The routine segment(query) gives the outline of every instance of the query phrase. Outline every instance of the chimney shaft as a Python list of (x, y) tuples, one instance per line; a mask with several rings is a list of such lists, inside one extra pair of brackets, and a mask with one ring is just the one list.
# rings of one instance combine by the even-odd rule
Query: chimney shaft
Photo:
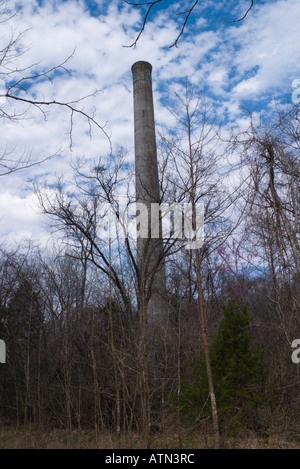
[[(151, 73), (152, 67), (150, 63), (146, 62), (137, 62), (132, 66), (133, 82), (134, 106), (134, 124), (135, 158), (136, 197), (137, 203), (142, 203), (147, 207), (148, 213), (148, 226), (151, 227), (151, 203), (160, 203), (160, 197), (156, 145), (153, 101)], [(153, 239), (149, 239), (137, 238), (137, 260), (140, 271), (144, 271), (146, 282), (151, 276), (151, 272), (155, 267), (157, 261), (161, 255), (163, 249), (162, 238)], [(153, 278), (150, 301), (148, 305), (148, 311), (153, 319), (163, 320), (166, 314), (166, 281), (164, 260), (162, 261)]]
[(132, 66), (133, 80), (134, 104), (134, 126), (135, 148), (136, 189), (136, 193), (137, 201), (146, 202), (159, 202), (159, 186), (157, 162), (156, 144), (153, 103), (152, 86), (151, 76), (152, 66), (147, 62), (137, 62)]

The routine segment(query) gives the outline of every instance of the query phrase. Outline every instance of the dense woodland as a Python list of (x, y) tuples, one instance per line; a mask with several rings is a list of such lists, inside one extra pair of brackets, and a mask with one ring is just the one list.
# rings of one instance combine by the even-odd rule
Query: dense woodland
[(164, 240), (164, 251), (160, 260), (166, 265), (168, 315), (163, 323), (153, 322), (146, 316), (154, 271), (140, 271), (135, 262), (135, 244), (133, 240), (103, 239), (97, 233), (97, 208), (102, 201), (116, 202), (119, 188), (127, 187), (128, 200), (135, 201), (132, 193), (132, 172), (121, 153), (110, 160), (103, 158), (96, 167), (85, 170), (82, 160), (74, 168), (74, 180), (71, 188), (60, 179), (55, 186), (40, 183), (34, 187), (43, 214), (53, 232), (54, 246), (47, 249), (27, 243), (14, 249), (2, 246), (0, 262), (0, 338), (6, 341), (7, 363), (0, 366), (0, 418), (3, 423), (17, 425), (38, 424), (46, 428), (93, 429), (97, 432), (124, 433), (134, 431), (147, 434), (187, 428), (192, 432), (213, 434), (213, 423), (200, 313), (203, 305), (221, 438), (230, 435), (284, 435), (295, 439), (299, 433), (299, 365), (292, 361), (292, 341), (300, 336), (300, 138), (299, 106), (290, 104), (275, 112), (264, 121), (256, 123), (250, 116), (248, 131), (223, 135), (212, 117), (214, 113), (187, 88), (185, 96), (178, 97), (173, 112), (177, 119), (173, 129), (162, 129), (158, 139), (162, 201), (203, 202), (205, 210), (205, 239), (196, 259), (195, 250), (186, 250), (183, 240), (172, 238)]

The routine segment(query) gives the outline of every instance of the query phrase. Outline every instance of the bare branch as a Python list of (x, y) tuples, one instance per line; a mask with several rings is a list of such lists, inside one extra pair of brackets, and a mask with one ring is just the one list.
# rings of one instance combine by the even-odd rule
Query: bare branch
[(11, 99), (29, 104), (34, 106), (40, 110), (43, 114), (46, 121), (46, 114), (43, 108), (45, 106), (58, 106), (63, 107), (69, 109), (71, 113), (70, 118), (70, 148), (72, 148), (72, 140), (73, 118), (74, 114), (78, 114), (86, 118), (90, 128), (90, 136), (91, 134), (91, 124), (95, 125), (98, 129), (102, 131), (107, 138), (111, 146), (110, 134), (109, 136), (105, 129), (105, 124), (102, 126), (97, 122), (93, 116), (84, 111), (84, 108), (80, 109), (76, 108), (75, 105), (84, 99), (95, 95), (99, 90), (97, 90), (91, 94), (77, 100), (68, 102), (63, 102), (54, 100), (46, 101), (36, 101), (18, 96), (12, 95), (8, 93), (4, 96)]
[(142, 27), (137, 37), (133, 43), (131, 45), (127, 46), (122, 46), (126, 48), (131, 48), (135, 46), (136, 46), (137, 42), (142, 34), (145, 28), (148, 17), (151, 10), (153, 6), (162, 1), (164, 0), (157, 0), (152, 2), (148, 2), (139, 4), (131, 2), (126, 1), (128, 0), (122, 0), (126, 3), (133, 6), (138, 6), (149, 5), (149, 6), (145, 15)]
[(31, 155), (23, 156), (16, 160), (7, 158), (8, 154), (6, 150), (0, 158), (0, 167), (1, 169), (0, 176), (6, 176), (13, 173), (20, 171), (25, 170), (43, 163), (55, 157), (59, 154), (59, 151), (51, 155), (41, 159), (37, 161), (33, 161)]
[[(137, 45), (137, 43), (144, 31), (148, 20), (149, 15), (153, 7), (165, 0), (157, 0), (139, 3), (126, 0), (123, 0), (124, 3), (133, 7), (147, 7), (144, 17), (142, 25), (136, 38), (132, 44), (128, 46), (122, 46), (124, 47), (131, 48)], [(180, 31), (174, 42), (168, 48), (178, 47), (178, 43), (181, 37), (184, 33), (188, 22), (193, 11), (198, 4), (200, 0), (194, 0), (191, 4), (190, 8), (180, 12), (176, 13), (176, 16), (185, 15)], [(246, 17), (253, 6), (255, 0), (251, 0), (251, 5), (243, 16), (243, 17), (236, 20), (223, 20), (226, 22), (230, 23), (243, 21)]]
[(173, 44), (169, 47), (171, 48), (175, 46), (176, 47), (178, 47), (177, 44), (180, 38), (183, 34), (187, 23), (190, 16), (193, 10), (198, 3), (198, 0), (196, 0), (190, 9), (184, 12), (177, 13), (177, 15), (186, 14), (186, 16), (180, 32)]
[[(72, 75), (70, 71), (67, 67), (67, 64), (74, 55), (75, 50), (64, 60), (60, 63), (48, 69), (42, 68), (41, 63), (33, 63), (28, 66), (18, 66), (18, 59), (29, 49), (23, 45), (23, 40), (27, 30), (20, 32), (12, 32), (7, 38), (0, 51), (0, 77), (2, 84), (0, 92), (0, 98), (8, 100), (0, 104), (0, 119), (16, 123), (23, 119), (31, 118), (26, 113), (32, 108), (37, 108), (42, 114), (46, 122), (48, 115), (46, 109), (52, 106), (58, 106), (67, 110), (70, 114), (70, 129), (69, 133), (70, 141), (70, 149), (72, 149), (73, 141), (72, 134), (75, 115), (79, 115), (87, 121), (89, 135), (92, 136), (92, 128), (96, 128), (102, 132), (108, 140), (112, 152), (112, 148), (110, 137), (105, 129), (107, 122), (102, 125), (97, 121), (95, 115), (95, 110), (88, 112), (81, 103), (89, 98), (94, 97), (100, 90), (97, 89), (92, 93), (71, 101), (65, 101), (54, 99), (49, 99), (42, 97), (37, 97), (36, 89), (41, 82), (49, 81), (52, 84), (54, 84), (57, 73)], [(14, 160), (10, 157), (8, 153), (3, 153), (0, 157), (0, 176), (10, 174), (15, 171), (19, 171), (43, 162), (53, 157), (54, 155), (43, 157), (38, 161), (31, 162), (28, 156), (22, 155)], [(0, 23), (7, 22), (17, 14), (18, 10), (11, 12), (8, 7), (8, 2), (5, 0), (0, 0)], [(28, 105), (24, 107), (10, 106), (12, 100), (18, 103)]]
[(234, 20), (223, 20), (228, 23), (240, 22), (244, 20), (252, 8), (254, 3), (254, 0), (251, 0), (251, 4), (250, 6), (244, 15), (240, 19)]

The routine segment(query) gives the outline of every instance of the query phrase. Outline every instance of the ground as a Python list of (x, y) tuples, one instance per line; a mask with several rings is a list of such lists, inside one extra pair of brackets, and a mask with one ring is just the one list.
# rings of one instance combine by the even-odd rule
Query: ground
[[(146, 438), (137, 434), (131, 434), (121, 435), (120, 438), (110, 434), (101, 435), (92, 430), (77, 430), (69, 432), (62, 429), (42, 430), (37, 427), (16, 428), (12, 426), (0, 426), (0, 449), (143, 449), (147, 447)], [(152, 436), (151, 441), (151, 449), (209, 449), (213, 448), (213, 439), (210, 437), (204, 437), (196, 434), (188, 434), (186, 431), (181, 434), (157, 434)], [(245, 438), (227, 438), (223, 443), (223, 447), (229, 449), (300, 449), (300, 441), (279, 437), (258, 438), (254, 437), (249, 437)]]

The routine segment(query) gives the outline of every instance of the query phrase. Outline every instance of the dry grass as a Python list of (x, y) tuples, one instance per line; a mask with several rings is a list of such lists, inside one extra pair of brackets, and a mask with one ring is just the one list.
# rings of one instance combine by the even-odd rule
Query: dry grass
[[(137, 434), (133, 434), (121, 435), (119, 439), (114, 435), (107, 434), (101, 435), (92, 430), (84, 431), (75, 431), (69, 432), (65, 430), (58, 429), (52, 430), (42, 430), (36, 427), (17, 428), (10, 426), (0, 426), (0, 449), (143, 449), (147, 447), (146, 439), (142, 436)], [(209, 449), (213, 448), (213, 438), (194, 434), (183, 433), (179, 434), (157, 434), (152, 437), (151, 444), (151, 449)], [(290, 441), (281, 438), (271, 437), (265, 439), (253, 437), (238, 439), (227, 438), (223, 443), (223, 448), (234, 449), (300, 449), (300, 442)]]

